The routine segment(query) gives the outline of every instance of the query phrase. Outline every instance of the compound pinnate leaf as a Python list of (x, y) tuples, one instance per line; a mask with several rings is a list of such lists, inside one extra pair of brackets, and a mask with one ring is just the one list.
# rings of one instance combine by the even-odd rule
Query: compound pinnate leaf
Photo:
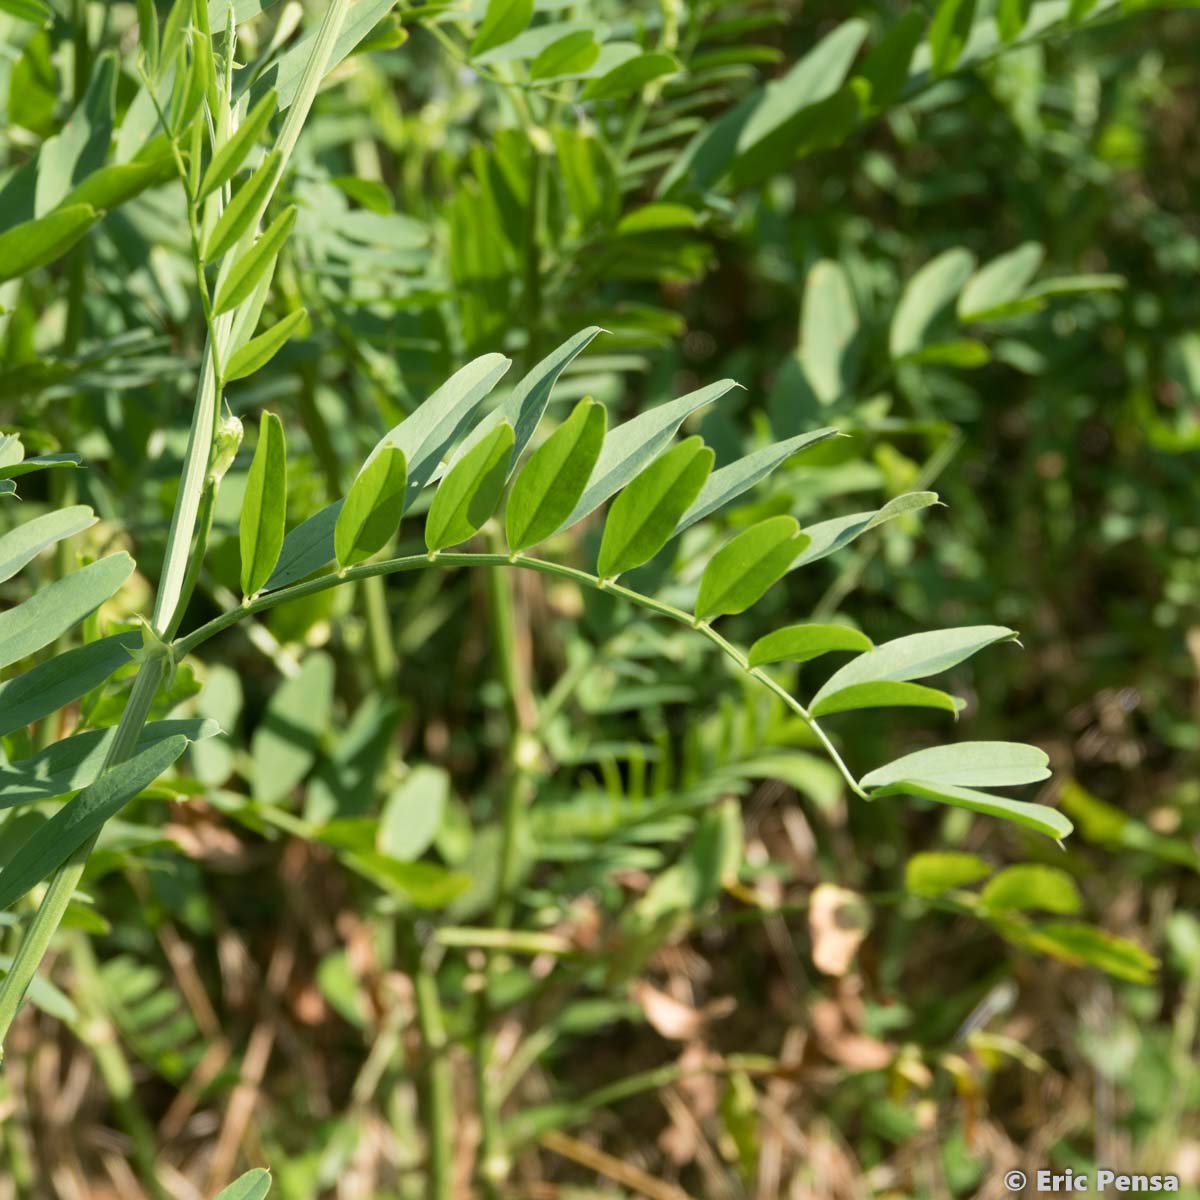
[(347, 567), (363, 561), (379, 551), (397, 531), (407, 500), (407, 465), (403, 452), (393, 447), (387, 447), (365, 465), (352, 484), (339, 514), (335, 528), (335, 557), (340, 567)]
[[(814, 709), (840, 692), (855, 686), (885, 681), (903, 681), (925, 678), (949, 669), (984, 648), (997, 642), (1013, 640), (1018, 636), (1013, 630), (998, 626), (972, 626), (915, 634), (893, 640), (861, 655), (834, 673), (813, 698)], [(833, 711), (827, 705), (823, 711)]]
[(1044, 805), (1014, 800), (969, 788), (907, 780), (872, 790), (869, 794), (871, 799), (903, 795), (927, 799), (1010, 821), (1058, 841), (1069, 835), (1073, 828), (1071, 821), (1057, 810)]
[(520, 551), (543, 540), (561, 526), (582, 495), (602, 447), (607, 427), (607, 414), (604, 405), (585, 397), (562, 424), (532, 455), (514, 482), (506, 510), (506, 535), (511, 550)]
[(830, 652), (841, 651), (863, 652), (873, 648), (873, 644), (867, 636), (859, 631), (845, 626), (826, 624), (800, 624), (782, 628), (760, 638), (749, 648), (748, 661), (751, 667), (779, 661), (805, 662)]
[(176, 735), (159, 742), (125, 762), (110, 769), (56, 812), (51, 819), (37, 830), (0, 874), (0, 909), (8, 907), (49, 875), (91, 837), (132, 798), (151, 784), (179, 758), (188, 744), (186, 736)]
[(807, 537), (799, 532), (799, 523), (793, 517), (782, 515), (766, 519), (738, 534), (716, 552), (703, 573), (695, 605), (695, 617), (703, 622), (717, 616), (740, 613), (755, 604), (769, 588), (785, 574), (796, 556), (808, 543)]
[(859, 781), (863, 787), (885, 786), (901, 779), (917, 779), (929, 782), (975, 787), (1012, 786), (1038, 782), (1049, 777), (1048, 756), (1036, 747), (1018, 743), (995, 741), (978, 741), (931, 748), (907, 755), (870, 772)]
[(615, 499), (606, 520), (597, 562), (597, 571), (602, 578), (609, 579), (640, 565), (654, 556), (670, 538), (677, 522), (698, 495), (712, 468), (715, 453), (696, 435), (670, 449), (639, 474)]
[(513, 426), (503, 421), (455, 465), (437, 489), (426, 520), (425, 537), (427, 549), (435, 551), (466, 541), (478, 531), (494, 512), (507, 478), (515, 436)]
[(244, 595), (252, 596), (262, 588), (274, 569), (283, 543), (286, 509), (286, 449), (282, 423), (276, 414), (264, 411), (261, 416), (258, 442), (248, 475), (241, 513), (239, 532), (241, 559), (241, 584)]
[(8, 666), (45, 647), (70, 629), (116, 592), (134, 570), (134, 561), (123, 551), (92, 563), (40, 589), (21, 604), (0, 613), (0, 667)]
[[(461, 434), (481, 403), (510, 367), (511, 359), (491, 352), (466, 364), (378, 442), (368, 460), (389, 445), (404, 451), (408, 469), (409, 505), (430, 479), (446, 451)], [(272, 589), (283, 587), (328, 564), (335, 557), (334, 536), (341, 500), (325, 507), (293, 529), (287, 537), (275, 572), (267, 584)], [(525, 378), (533, 379), (527, 399), (549, 387), (561, 366), (571, 358), (558, 351)], [(548, 376), (540, 370), (553, 360)], [(581, 348), (586, 341), (571, 340)]]

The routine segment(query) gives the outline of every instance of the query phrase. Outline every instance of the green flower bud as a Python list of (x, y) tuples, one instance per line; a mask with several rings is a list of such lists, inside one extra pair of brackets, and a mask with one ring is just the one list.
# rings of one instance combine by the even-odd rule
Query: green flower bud
[(241, 420), (231, 413), (223, 419), (216, 432), (209, 478), (215, 483), (219, 483), (235, 459), (243, 437), (243, 428)]

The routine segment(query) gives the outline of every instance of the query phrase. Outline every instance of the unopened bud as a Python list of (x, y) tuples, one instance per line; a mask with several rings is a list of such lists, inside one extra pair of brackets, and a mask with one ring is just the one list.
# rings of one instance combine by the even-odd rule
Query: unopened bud
[(243, 424), (234, 414), (229, 414), (221, 422), (217, 429), (214, 442), (210, 479), (215, 483), (219, 483), (235, 459), (243, 437)]

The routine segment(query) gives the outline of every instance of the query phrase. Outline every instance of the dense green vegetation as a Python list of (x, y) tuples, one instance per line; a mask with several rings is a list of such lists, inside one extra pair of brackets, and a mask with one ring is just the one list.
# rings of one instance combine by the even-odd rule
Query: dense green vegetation
[(942, 0), (938, 5), (334, 0), (0, 1), (0, 1197), (673, 1197), (1000, 1196), (1008, 1169), (1171, 1173), (1200, 1196), (1198, 680), (1200, 361), (1196, 16), (1114, 0)]

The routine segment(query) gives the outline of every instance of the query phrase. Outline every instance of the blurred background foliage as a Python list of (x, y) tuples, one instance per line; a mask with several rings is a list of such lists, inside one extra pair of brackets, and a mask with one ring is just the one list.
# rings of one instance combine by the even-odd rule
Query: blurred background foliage
[[(733, 1197), (996, 1196), (1009, 1166), (1175, 1171), (1200, 1196), (1199, 736), (1200, 96), (1194, 13), (1100, 3), (711, 3), (359, 4), (362, 40), (319, 99), (285, 188), (300, 215), (263, 322), (306, 308), (301, 333), (225, 399), (243, 417), (270, 405), (288, 428), (291, 525), (340, 495), (375, 439), (472, 355), (501, 349), (526, 367), (589, 323), (606, 329), (555, 389), (552, 419), (589, 394), (623, 417), (727, 374), (745, 386), (688, 423), (727, 461), (768, 442), (831, 424), (850, 436), (815, 446), (638, 575), (645, 590), (687, 587), (715, 543), (775, 511), (811, 520), (878, 508), (903, 491), (936, 489), (947, 507), (902, 515), (783, 584), (728, 627), (740, 643), (785, 620), (839, 618), (881, 641), (916, 630), (994, 620), (1021, 630), (1024, 652), (1001, 646), (957, 672), (960, 737), (1032, 741), (1052, 755), (1044, 796), (1076, 821), (1064, 852), (1013, 827), (915, 803), (855, 802), (786, 711), (724, 671), (695, 639), (563, 584), (430, 571), (328, 592), (282, 607), (181, 668), (169, 701), (226, 729), (104, 836), (54, 962), (13, 1036), (0, 1092), (6, 1197), (208, 1196), (242, 1165), (270, 1164), (282, 1197), (430, 1195), (421, 1118), (432, 1058), (453, 1100), (455, 1195)], [(140, 571), (94, 626), (121, 629), (158, 573), (202, 342), (181, 197), (164, 169), (52, 265), (0, 284), (0, 416), (31, 453), (77, 449), (88, 470), (39, 475), (22, 506), (84, 500), (104, 518), (70, 553), (136, 545)], [(26, 165), (60, 155), (75, 183), (124, 151), (138, 79), (135, 5), (0, 1), (0, 215), (6, 229), (46, 210)], [(220, 492), (213, 548), (185, 629), (236, 601), (244, 452)], [(245, 78), (268, 75), (312, 21), (306, 5), (237, 3)], [(888, 711), (837, 729), (860, 770), (928, 743), (915, 721)], [(531, 804), (515, 912), (493, 913), (505, 790)], [(426, 857), (465, 875), (465, 890), (415, 917), (386, 866)], [(417, 991), (438, 989), (444, 1029), (417, 1020)], [(504, 1106), (481, 1114), (472, 1057)]]

